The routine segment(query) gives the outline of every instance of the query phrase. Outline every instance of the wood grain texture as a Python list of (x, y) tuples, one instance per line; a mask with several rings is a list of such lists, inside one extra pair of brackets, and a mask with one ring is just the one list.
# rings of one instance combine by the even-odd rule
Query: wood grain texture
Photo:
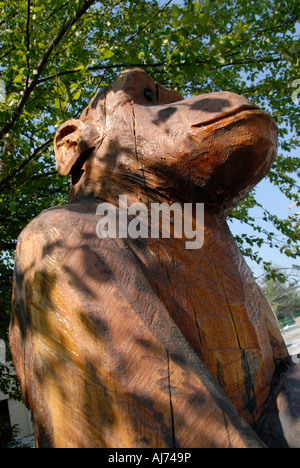
[[(82, 206), (73, 205), (69, 208), (52, 209), (38, 217), (23, 234), (19, 242), (19, 252), (16, 265), (16, 275), (25, 270), (26, 300), (20, 289), (15, 288), (15, 304), (23, 304), (27, 312), (16, 309), (12, 326), (14, 357), (22, 356), (24, 363), (14, 360), (18, 369), (24, 396), (34, 410), (39, 426), (38, 439), (54, 447), (202, 447), (210, 446), (235, 447), (259, 444), (251, 430), (234, 409), (172, 319), (161, 301), (157, 298), (140, 268), (136, 257), (128, 245), (121, 241), (95, 239), (91, 242), (98, 218), (93, 214), (82, 213)], [(25, 244), (27, 255), (21, 254)], [(82, 215), (79, 224), (77, 209)]]
[[(230, 93), (215, 93), (183, 100), (178, 93), (165, 89), (140, 70), (126, 71), (107, 89), (95, 96), (78, 121), (74, 119), (58, 129), (55, 141), (57, 167), (62, 174), (71, 173), (70, 205), (45, 211), (28, 225), (19, 238), (16, 258), (10, 342), (16, 369), (24, 397), (34, 416), (36, 436), (40, 447), (263, 447), (264, 443), (255, 433), (269, 396), (276, 363), (286, 358), (287, 352), (275, 317), (238, 249), (226, 223), (226, 215), (268, 171), (276, 153), (276, 127), (271, 118), (241, 97)], [(127, 195), (130, 203), (197, 203), (205, 203), (204, 244), (200, 250), (186, 250), (184, 238), (134, 239), (100, 239), (95, 232), (99, 217), (95, 214), (99, 202), (110, 202), (118, 208), (118, 195)], [(148, 99), (150, 90), (154, 101)]]

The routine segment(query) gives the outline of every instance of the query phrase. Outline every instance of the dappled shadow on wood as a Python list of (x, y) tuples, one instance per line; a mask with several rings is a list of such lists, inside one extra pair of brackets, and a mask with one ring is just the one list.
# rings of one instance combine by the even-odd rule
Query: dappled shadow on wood
[[(63, 175), (72, 174), (69, 206), (53, 208), (42, 213), (23, 232), (19, 239), (16, 261), (12, 320), (10, 337), (14, 360), (24, 397), (34, 415), (36, 436), (41, 447), (261, 447), (264, 443), (254, 434), (270, 389), (276, 360), (285, 358), (287, 351), (274, 323), (269, 305), (263, 301), (257, 286), (235, 243), (226, 223), (226, 215), (268, 171), (276, 153), (277, 129), (271, 118), (244, 99), (230, 93), (219, 93), (182, 100), (181, 96), (160, 86), (141, 70), (124, 73), (109, 87), (95, 97), (79, 119), (68, 122), (59, 129), (54, 144), (58, 169)], [(100, 239), (97, 235), (97, 205), (102, 202), (112, 203), (118, 212), (119, 195), (127, 195), (129, 203), (144, 203), (148, 208), (153, 202), (205, 203), (204, 244), (200, 250), (186, 250), (184, 239), (151, 238), (135, 239), (112, 238)]]

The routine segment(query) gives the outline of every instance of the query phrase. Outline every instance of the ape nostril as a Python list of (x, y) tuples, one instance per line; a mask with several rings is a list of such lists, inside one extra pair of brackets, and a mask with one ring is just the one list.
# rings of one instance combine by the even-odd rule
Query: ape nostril
[(144, 95), (145, 99), (149, 102), (153, 102), (154, 99), (152, 90), (148, 88), (144, 90)]

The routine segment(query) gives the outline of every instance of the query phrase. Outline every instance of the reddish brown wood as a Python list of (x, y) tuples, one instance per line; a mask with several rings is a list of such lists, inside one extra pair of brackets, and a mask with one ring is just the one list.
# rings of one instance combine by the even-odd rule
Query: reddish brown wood
[[(10, 341), (16, 369), (25, 399), (34, 414), (36, 435), (40, 447), (260, 447), (265, 445), (254, 431), (264, 416), (276, 365), (288, 356), (273, 310), (255, 282), (227, 226), (226, 216), (268, 172), (276, 154), (277, 128), (271, 117), (244, 98), (231, 93), (215, 93), (184, 99), (177, 92), (165, 89), (140, 70), (130, 70), (121, 74), (112, 85), (96, 95), (79, 119), (67, 122), (57, 132), (54, 145), (58, 170), (63, 175), (71, 174), (72, 182), (68, 206), (53, 208), (44, 212), (29, 224), (20, 237), (17, 248)], [(186, 250), (185, 239), (100, 239), (96, 233), (98, 203), (106, 201), (118, 207), (119, 195), (128, 195), (128, 203), (205, 203), (205, 239), (200, 250)]]

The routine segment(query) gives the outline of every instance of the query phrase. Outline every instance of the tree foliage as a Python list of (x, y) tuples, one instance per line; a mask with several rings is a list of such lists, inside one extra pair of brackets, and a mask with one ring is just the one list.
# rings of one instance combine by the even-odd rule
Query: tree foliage
[(8, 426), (3, 422), (0, 417), (0, 449), (3, 449), (30, 448), (29, 444), (23, 443), (22, 440), (18, 439), (20, 431), (19, 427), (18, 425)]
[[(52, 144), (55, 131), (61, 123), (70, 118), (77, 117), (95, 92), (110, 83), (121, 70), (133, 67), (141, 67), (164, 85), (178, 90), (185, 96), (213, 91), (228, 90), (244, 95), (251, 101), (270, 112), (279, 125), (279, 155), (269, 175), (269, 180), (293, 202), (300, 202), (296, 178), (299, 171), (299, 159), (289, 153), (299, 145), (299, 103), (295, 97), (295, 81), (300, 78), (300, 41), (296, 29), (299, 19), (299, 0), (186, 0), (181, 2), (150, 0), (101, 0), (12, 0), (0, 2), (0, 189), (1, 313), (4, 323), (1, 332), (6, 328), (9, 311), (8, 297), (11, 290), (12, 263), (17, 237), (24, 226), (41, 211), (51, 206), (66, 203), (69, 181), (59, 176), (55, 170)], [(260, 205), (253, 192), (230, 215), (254, 228), (258, 236), (239, 236), (237, 240), (244, 254), (260, 260), (256, 249), (264, 242), (274, 245), (287, 255), (295, 257), (300, 254), (296, 245), (299, 238), (299, 225), (296, 217), (280, 219)], [(272, 223), (280, 239), (275, 242), (273, 234), (263, 230), (251, 213), (253, 206), (261, 207), (262, 217)]]
[(292, 317), (298, 317), (300, 314), (300, 275), (299, 268), (295, 269), (283, 269), (277, 266), (273, 266), (268, 273), (264, 274), (260, 281), (262, 289), (268, 298), (276, 315), (279, 320)]

